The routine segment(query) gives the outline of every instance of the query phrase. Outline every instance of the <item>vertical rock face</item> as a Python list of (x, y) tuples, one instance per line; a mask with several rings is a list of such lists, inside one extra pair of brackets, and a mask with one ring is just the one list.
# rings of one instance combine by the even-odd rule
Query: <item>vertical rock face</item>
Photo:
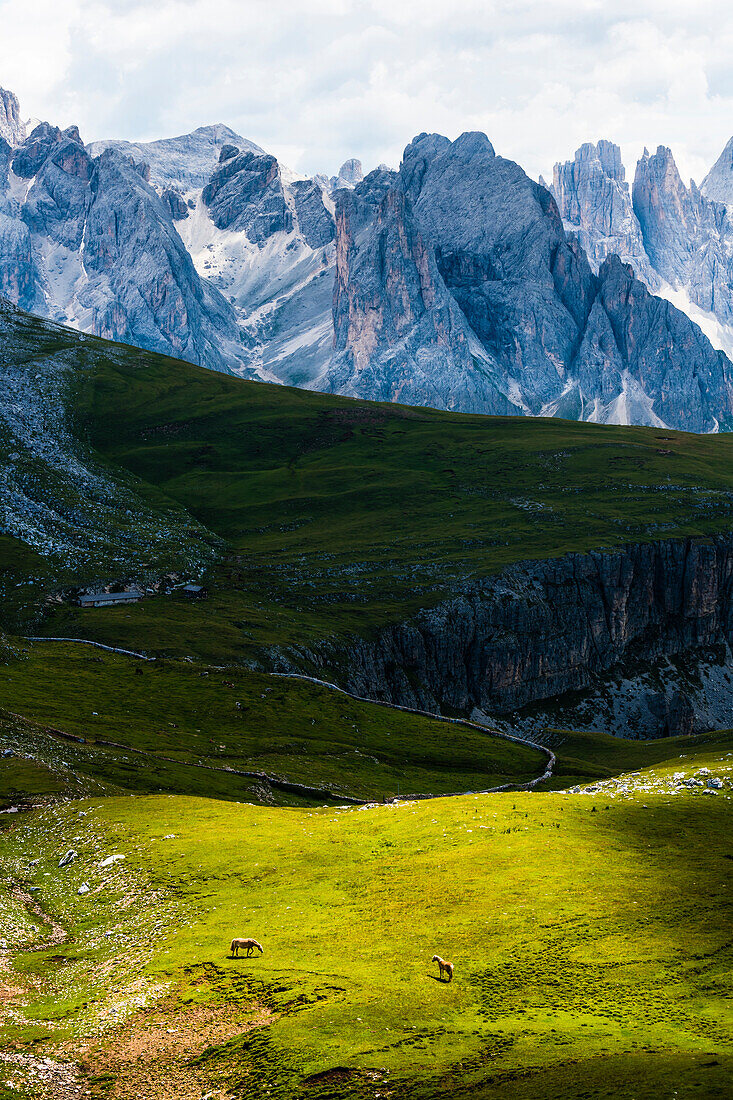
[[(336, 392), (415, 404), (426, 404), (469, 411), (480, 409), (506, 413), (513, 407), (491, 378), (494, 366), (479, 346), (454, 300), (445, 288), (432, 251), (416, 223), (409, 201), (400, 187), (390, 187), (379, 197), (379, 179), (339, 196), (337, 206), (338, 239), (334, 301), (334, 360), (328, 375), (328, 387)], [(359, 230), (365, 209), (376, 196), (372, 218), (366, 229)]]
[(596, 272), (608, 255), (617, 255), (624, 262), (631, 263), (637, 275), (654, 291), (660, 286), (659, 276), (652, 266), (644, 246), (641, 228), (634, 211), (619, 146), (603, 140), (595, 144), (586, 143), (576, 151), (574, 160), (555, 164), (551, 189), (566, 228), (576, 234)]
[[(584, 254), (566, 239), (556, 206), (549, 194), (528, 178), (518, 165), (496, 155), (485, 134), (467, 133), (441, 151), (432, 138), (412, 143), (405, 161), (410, 188), (417, 193), (414, 212), (436, 251), (438, 269), (486, 351), (501, 367), (514, 387), (520, 391), (526, 410), (536, 413), (561, 390), (593, 298), (593, 276)], [(412, 167), (424, 151), (428, 162), (418, 190)]]
[(278, 162), (274, 157), (246, 152), (227, 159), (218, 166), (201, 195), (217, 228), (245, 232), (251, 241), (260, 243), (277, 232), (289, 232), (293, 227), (292, 213), (286, 198)]
[(185, 220), (189, 215), (189, 208), (179, 192), (169, 188), (163, 191), (161, 197), (166, 204), (174, 221), (178, 221)]
[(702, 182), (700, 190), (704, 197), (709, 200), (727, 204), (733, 204), (733, 136), (728, 142), (720, 156)]
[(363, 171), (361, 161), (355, 158), (350, 158), (343, 163), (337, 176), (331, 177), (330, 183), (330, 187), (332, 191), (343, 189), (352, 189), (362, 181), (363, 177)]
[[(372, 642), (354, 641), (345, 663), (325, 648), (316, 658), (345, 670), (344, 687), (359, 695), (425, 709), (469, 712), (474, 706), (497, 714), (586, 687), (595, 675), (629, 661), (636, 672), (641, 654), (644, 661), (685, 652), (694, 647), (733, 642), (733, 546), (729, 538), (712, 541), (682, 540), (630, 546), (616, 553), (600, 552), (514, 566), (437, 608), (420, 613), (408, 622), (382, 630)], [(669, 734), (662, 721), (656, 735)]]
[(12, 147), (21, 144), (25, 138), (25, 126), (20, 117), (20, 108), (18, 98), (11, 92), (0, 88), (0, 137)]
[(684, 289), (693, 303), (715, 316), (724, 324), (733, 323), (733, 223), (726, 207), (720, 203), (707, 200), (693, 184), (689, 189), (683, 184), (670, 149), (660, 146), (654, 155), (645, 154), (638, 163), (633, 190), (634, 209), (640, 224), (647, 253), (656, 270), (672, 287)]

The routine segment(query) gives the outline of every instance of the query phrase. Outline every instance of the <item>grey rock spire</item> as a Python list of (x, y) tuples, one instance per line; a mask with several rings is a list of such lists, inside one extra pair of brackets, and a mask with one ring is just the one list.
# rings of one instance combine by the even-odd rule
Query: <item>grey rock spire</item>
[(25, 139), (25, 125), (20, 116), (20, 108), (18, 98), (10, 91), (0, 88), (0, 138), (4, 139), (11, 147), (21, 144)]

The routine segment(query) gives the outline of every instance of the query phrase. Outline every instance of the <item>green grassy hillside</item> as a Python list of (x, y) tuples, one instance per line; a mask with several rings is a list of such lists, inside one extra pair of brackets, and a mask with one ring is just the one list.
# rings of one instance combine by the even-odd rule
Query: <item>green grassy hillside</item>
[[(300, 646), (374, 632), (513, 562), (658, 538), (727, 533), (733, 520), (733, 438), (539, 420), (472, 417), (354, 401), (238, 380), (5, 313), (3, 353), (18, 393), (39, 393), (13, 438), (0, 427), (0, 457), (16, 464), (5, 488), (0, 567), (0, 667), (0, 798), (0, 1097), (38, 1098), (38, 1073), (50, 1081), (45, 1097), (87, 1095), (97, 1100), (327, 1099), (537, 1098), (725, 1096), (733, 1080), (730, 1000), (730, 858), (733, 737), (726, 733), (642, 743), (559, 730), (550, 735), (557, 762), (550, 791), (344, 807), (345, 800), (469, 791), (533, 778), (544, 770), (544, 754), (471, 728), (352, 700), (328, 689), (259, 672), (265, 646)], [(192, 603), (163, 589), (134, 606), (84, 611), (68, 604), (71, 589), (93, 581), (157, 583), (168, 573), (205, 579), (210, 598)], [(157, 656), (148, 662), (69, 643), (22, 639), (36, 633), (93, 639)], [(263, 957), (228, 959), (233, 935), (253, 935), (266, 945)], [(456, 963), (454, 983), (437, 982), (436, 951)], [(77, 853), (68, 869), (57, 865), (69, 848)]]
[[(4, 863), (15, 882), (40, 887), (36, 895), (63, 930), (32, 932), (24, 906), (7, 894), (3, 903), (17, 942), (41, 940), (41, 950), (21, 952), (12, 965), (17, 994), (0, 1034), (2, 1043), (38, 1056), (57, 1055), (82, 1064), (80, 1079), (94, 1097), (164, 1096), (161, 1081), (177, 1082), (177, 1096), (281, 1097), (497, 1097), (526, 1098), (724, 1096), (733, 1080), (733, 1018), (727, 993), (731, 961), (730, 838), (733, 741), (729, 738), (630, 778), (623, 793), (476, 796), (365, 809), (267, 809), (191, 798), (152, 796), (72, 802), (12, 819), (0, 841)], [(694, 775), (703, 765), (722, 778), (726, 789), (714, 796), (678, 787), (672, 772)], [(233, 935), (254, 935), (266, 952), (251, 959), (226, 958)], [(454, 983), (438, 983), (434, 952), (455, 962)], [(67, 846), (79, 853), (68, 869), (56, 866)], [(100, 861), (115, 853), (125, 859), (103, 868)]]
[[(729, 531), (733, 515), (733, 439), (522, 418), (489, 418), (362, 402), (232, 379), (169, 361), (145, 362), (131, 358), (82, 372), (76, 398), (78, 428), (105, 458), (165, 493), (226, 541), (232, 552), (216, 573), (214, 602), (206, 613), (221, 624), (222, 641), (302, 642), (336, 632), (366, 632), (375, 625), (397, 621), (455, 589), (462, 579), (496, 572), (508, 563), (652, 538)], [(129, 611), (129, 636), (135, 638), (157, 626), (172, 649), (206, 645), (183, 609), (148, 605)], [(99, 619), (93, 624), (101, 636), (110, 628)]]
[[(707, 535), (730, 530), (733, 516), (733, 437), (692, 435), (655, 429), (615, 428), (561, 421), (471, 416), (357, 401), (243, 380), (64, 330), (18, 314), (6, 320), (17, 368), (33, 382), (63, 365), (68, 426), (82, 454), (90, 455), (146, 518), (153, 511), (165, 517), (166, 534), (148, 539), (147, 560), (101, 540), (74, 571), (24, 552), (22, 543), (0, 539), (6, 571), (3, 590), (6, 622), (20, 606), (44, 607), (39, 597), (61, 585), (102, 578), (157, 576), (186, 559), (214, 552), (209, 603), (194, 608), (174, 599), (150, 599), (132, 608), (90, 612), (56, 609), (46, 627), (51, 633), (77, 633), (176, 654), (237, 657), (270, 643), (302, 644), (336, 634), (366, 634), (380, 624), (395, 622), (455, 591), (463, 580), (496, 572), (508, 563), (668, 536)], [(80, 485), (78, 501), (70, 501), (68, 484), (58, 509), (81, 517), (92, 508)], [(135, 506), (125, 516), (125, 527), (135, 528)]]
[[(240, 772), (253, 772), (323, 790), (323, 797), (370, 799), (422, 793), (445, 794), (529, 781), (544, 772), (545, 757), (540, 751), (473, 729), (354, 700), (317, 685), (230, 668), (161, 660), (148, 663), (81, 645), (50, 643), (18, 646), (13, 656), (0, 665), (0, 719), (6, 722), (6, 739), (20, 755), (0, 761), (0, 800), (61, 791), (80, 794), (78, 783), (87, 778), (93, 790), (170, 791), (252, 801), (303, 802), (301, 795)], [(76, 786), (66, 784), (72, 773)]]

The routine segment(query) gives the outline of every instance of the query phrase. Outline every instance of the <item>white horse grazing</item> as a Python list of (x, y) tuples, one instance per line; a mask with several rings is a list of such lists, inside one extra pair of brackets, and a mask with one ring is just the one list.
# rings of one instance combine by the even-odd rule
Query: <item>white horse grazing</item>
[(446, 973), (448, 982), (452, 981), (454, 968), (452, 963), (442, 959), (439, 955), (434, 955), (431, 961), (438, 962), (441, 981)]
[(239, 950), (246, 950), (248, 958), (252, 953), (253, 949), (257, 949), (263, 954), (263, 948), (259, 942), (250, 938), (236, 938), (232, 940), (230, 949), (233, 957), (238, 957)]

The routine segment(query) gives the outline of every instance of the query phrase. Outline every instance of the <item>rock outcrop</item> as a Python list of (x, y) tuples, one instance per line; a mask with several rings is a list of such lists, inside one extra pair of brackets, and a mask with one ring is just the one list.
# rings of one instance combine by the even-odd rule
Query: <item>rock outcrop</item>
[(349, 645), (347, 662), (337, 650), (280, 655), (281, 667), (339, 667), (341, 685), (358, 695), (428, 710), (469, 713), (475, 707), (497, 715), (585, 688), (600, 674), (614, 668), (630, 667), (634, 675), (655, 659), (733, 641), (733, 539), (720, 538), (713, 540), (673, 540), (630, 546), (618, 552), (599, 552), (513, 566), (494, 578), (466, 585), (461, 595), (400, 625), (383, 629), (373, 641), (355, 640)]
[(660, 287), (660, 279), (647, 256), (639, 223), (634, 211), (619, 146), (601, 139), (597, 144), (586, 143), (577, 150), (573, 161), (555, 164), (551, 189), (566, 228), (576, 234), (595, 272), (609, 255), (616, 255), (623, 261), (632, 265), (637, 276), (654, 292)]
[(202, 191), (202, 198), (216, 227), (245, 233), (251, 242), (261, 243), (277, 232), (290, 232), (293, 227), (293, 216), (286, 197), (279, 165), (273, 156), (244, 152), (221, 162)]
[[(469, 133), (452, 142), (438, 135), (421, 134), (406, 148), (400, 173), (373, 172), (352, 191), (338, 194), (336, 290), (334, 297), (335, 352), (320, 387), (368, 398), (402, 400), (470, 411), (530, 413), (613, 423), (641, 423), (710, 431), (733, 424), (733, 368), (683, 312), (651, 293), (611, 251), (595, 275), (577, 238), (567, 234), (553, 197), (512, 162), (498, 156), (485, 135)], [(599, 170), (618, 184), (622, 173), (614, 147), (603, 147)]]
[(18, 98), (10, 91), (0, 88), (0, 138), (7, 142), (11, 147), (18, 145), (25, 139), (25, 125), (20, 116), (20, 108)]

